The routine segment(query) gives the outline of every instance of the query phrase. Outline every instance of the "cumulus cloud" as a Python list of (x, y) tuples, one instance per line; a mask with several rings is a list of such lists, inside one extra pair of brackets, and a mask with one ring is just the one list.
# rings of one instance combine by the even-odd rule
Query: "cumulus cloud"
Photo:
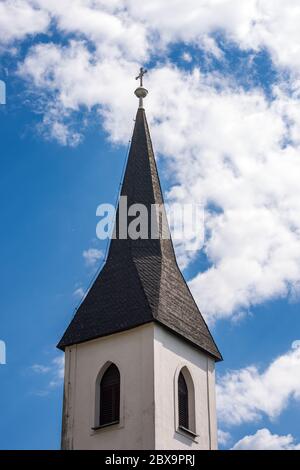
[(100, 258), (102, 258), (104, 254), (102, 250), (100, 250), (93, 248), (89, 248), (88, 250), (84, 250), (83, 253), (83, 257), (85, 261), (87, 266), (94, 266)]
[(226, 446), (229, 442), (231, 440), (231, 436), (229, 432), (226, 432), (220, 429), (218, 429), (218, 441), (219, 445)]
[[(145, 3), (136, 9), (136, 0), (130, 0), (127, 3), (129, 12), (134, 18), (138, 18), (151, 29), (155, 29), (163, 40), (172, 42), (179, 41), (201, 43), (202, 38), (219, 31), (224, 31), (229, 40), (236, 42), (241, 48), (250, 49), (260, 49), (267, 48), (272, 55), (274, 62), (281, 66), (287, 66), (293, 69), (299, 66), (299, 54), (300, 40), (297, 25), (300, 19), (300, 9), (298, 0), (288, 0), (283, 3), (281, 0), (250, 0), (246, 2), (227, 0), (189, 0), (185, 3), (175, 0), (167, 4), (161, 0), (151, 2), (151, 6)], [(167, 13), (172, 9), (172, 15)]]
[(51, 388), (56, 387), (62, 384), (64, 376), (64, 363), (65, 365), (64, 358), (65, 360), (64, 355), (61, 355), (57, 357), (52, 361), (52, 374), (53, 374), (52, 378), (49, 383), (49, 387)]
[(40, 364), (34, 364), (31, 368), (34, 373), (45, 375), (48, 379), (48, 385), (47, 389), (38, 391), (37, 394), (41, 396), (44, 396), (48, 394), (50, 390), (62, 384), (64, 376), (64, 355), (59, 355), (52, 360), (50, 364), (46, 365)]
[[(253, 306), (273, 298), (287, 296), (298, 299), (300, 290), (300, 188), (299, 184), (300, 162), (299, 66), (300, 62), (300, 5), (298, 0), (246, 0), (185, 0), (139, 2), (131, 0), (5, 0), (0, 3), (0, 45), (10, 47), (16, 41), (41, 33), (48, 33), (48, 38), (24, 50), (24, 59), (17, 70), (44, 109), (40, 130), (47, 139), (55, 139), (62, 145), (78, 145), (82, 140), (84, 127), (71, 124), (77, 112), (95, 112), (112, 142), (127, 143), (132, 129), (131, 118), (135, 114), (136, 102), (129, 92), (134, 86), (133, 78), (141, 63), (168, 56), (168, 48), (177, 42), (184, 46), (183, 60), (188, 64), (193, 58), (188, 49), (189, 44), (218, 60), (225, 60), (224, 50), (229, 43), (254, 54), (265, 49), (270, 55), (279, 75), (279, 84), (271, 86), (272, 102), (258, 88), (244, 90), (235, 83), (234, 76), (225, 79), (221, 70), (206, 76), (198, 67), (186, 72), (161, 59), (147, 75), (147, 86), (150, 91), (147, 101), (147, 110), (155, 148), (167, 163), (167, 173), (172, 184), (167, 196), (168, 202), (201, 203), (206, 209), (206, 239), (204, 250), (209, 267), (191, 280), (190, 286), (201, 309), (210, 323), (222, 318), (237, 318)], [(279, 415), (291, 398), (299, 400), (300, 386), (297, 380), (300, 361), (297, 341), (290, 351), (276, 359), (262, 372), (255, 366), (226, 373), (218, 383), (219, 415), (225, 424), (237, 424), (256, 420), (264, 415), (273, 418)], [(234, 449), (265, 445), (297, 446), (291, 436), (277, 436), (264, 429), (235, 443)], [(49, 365), (34, 364), (33, 371), (49, 375), (49, 385), (54, 386), (62, 380), (63, 358)], [(186, 252), (182, 244), (175, 243), (182, 267), (186, 267), (197, 257), (197, 251)], [(98, 249), (84, 250), (83, 257), (90, 267), (103, 255)], [(287, 82), (280, 82), (280, 72), (289, 72)], [(230, 437), (223, 430), (219, 440), (225, 443)], [(50, 23), (58, 33), (53, 40)]]
[[(227, 40), (236, 43), (241, 49), (263, 50), (268, 49), (276, 65), (294, 70), (299, 67), (300, 55), (300, 42), (299, 31), (300, 9), (298, 0), (266, 0), (241, 2), (240, 0), (187, 0), (183, 2), (179, 0), (171, 0), (167, 2), (159, 0), (137, 4), (137, 0), (117, 0), (106, 2), (99, 0), (33, 0), (5, 0), (1, 4), (0, 15), (2, 40), (6, 41), (22, 37), (28, 34), (47, 30), (49, 18), (56, 24), (57, 29), (63, 33), (71, 34), (86, 38), (93, 42), (102, 58), (113, 57), (125, 57), (131, 60), (144, 60), (152, 54), (172, 43), (181, 42), (198, 45), (205, 43), (211, 51), (219, 56), (218, 48), (214, 42), (214, 35), (221, 32)], [(17, 26), (12, 29), (8, 26), (12, 18)]]
[(52, 140), (57, 141), (60, 145), (65, 146), (75, 147), (81, 142), (82, 138), (82, 133), (75, 129), (74, 123), (72, 121), (72, 113), (68, 110), (67, 112), (58, 102), (51, 107), (50, 105), (46, 114), (44, 114), (42, 122), (38, 127), (38, 129), (43, 137), (47, 140)]
[(300, 444), (296, 444), (293, 436), (289, 434), (287, 435), (282, 435), (272, 434), (269, 430), (264, 428), (259, 430), (253, 435), (248, 435), (240, 440), (233, 446), (232, 450), (300, 450)]
[(184, 60), (184, 61), (189, 63), (192, 62), (192, 56), (189, 52), (185, 51), (182, 55), (182, 60)]
[(300, 9), (298, 0), (267, 0), (242, 2), (238, 0), (188, 0), (184, 3), (179, 0), (145, 2), (137, 6), (137, 0), (116, 0), (108, 3), (101, 0), (66, 0), (62, 3), (58, 0), (36, 0), (21, 3), (29, 5), (34, 4), (40, 14), (49, 14), (61, 31), (85, 36), (94, 42), (106, 56), (124, 56), (141, 60), (155, 49), (166, 47), (171, 43), (180, 42), (201, 45), (204, 37), (212, 44), (214, 34), (221, 31), (228, 40), (234, 42), (242, 49), (268, 49), (277, 65), (294, 69), (299, 66), (300, 41), (298, 24), (300, 19)]
[[(83, 107), (89, 111), (95, 108), (100, 112), (103, 127), (106, 129), (112, 140), (120, 142), (128, 142), (129, 137), (130, 121), (127, 117), (133, 115), (136, 103), (128, 92), (132, 87), (132, 79), (135, 75), (139, 64), (121, 60), (115, 60), (111, 58), (103, 60), (97, 60), (84, 42), (73, 40), (66, 46), (61, 46), (53, 43), (39, 44), (31, 48), (24, 62), (19, 68), (19, 75), (27, 80), (32, 91), (36, 90), (39, 97), (43, 96), (43, 101), (51, 101), (51, 109), (45, 113), (44, 123), (52, 136), (57, 138), (61, 143), (65, 143), (66, 119), (74, 113)], [(63, 133), (57, 132), (53, 127), (56, 123), (63, 124)], [(78, 143), (80, 139), (78, 135)]]
[(141, 61), (147, 59), (147, 52), (150, 46), (147, 40), (147, 28), (143, 21), (136, 21), (130, 12), (126, 7), (126, 2), (117, 1), (109, 2), (105, 2), (101, 0), (65, 0), (62, 2), (59, 0), (35, 0), (35, 2), (42, 10), (47, 12), (52, 17), (56, 24), (58, 29), (64, 33), (72, 33), (78, 36), (86, 38), (95, 45), (97, 56), (102, 59), (133, 59)]
[(218, 59), (222, 59), (224, 54), (223, 53), (223, 52), (217, 44), (216, 40), (212, 37), (205, 34), (199, 43), (199, 47), (201, 47), (207, 54), (212, 56)]
[[(270, 104), (259, 90), (247, 92), (233, 88), (216, 77), (205, 77), (195, 70), (192, 75), (166, 68), (153, 72), (151, 83), (160, 90), (157, 95), (149, 98), (149, 109), (154, 117), (152, 127), (153, 140), (157, 149), (168, 158), (169, 174), (177, 183), (167, 195), (172, 202), (201, 202), (206, 208), (206, 243), (204, 249), (211, 267), (191, 280), (190, 286), (197, 301), (210, 323), (221, 317), (229, 317), (268, 299), (283, 296), (298, 290), (300, 271), (300, 239), (299, 212), (300, 190), (296, 175), (300, 173), (299, 145), (296, 136), (299, 123), (294, 114), (295, 99), (282, 98), (281, 94)], [(291, 117), (287, 126), (287, 116)]]
[(84, 297), (85, 293), (84, 289), (81, 287), (79, 287), (75, 289), (73, 293), (74, 297), (76, 297), (78, 299), (82, 299)]
[[(300, 238), (299, 213), (300, 189), (297, 176), (300, 172), (299, 145), (300, 126), (298, 80), (300, 41), (297, 25), (300, 9), (298, 0), (266, 0), (241, 2), (237, 0), (188, 0), (184, 3), (177, 0), (145, 2), (136, 9), (136, 0), (115, 0), (111, 2), (100, 0), (33, 0), (29, 2), (3, 2), (6, 9), (21, 3), (53, 21), (59, 31), (69, 39), (63, 43), (39, 43), (30, 48), (19, 68), (19, 75), (28, 80), (29, 87), (51, 104), (43, 118), (46, 138), (54, 138), (64, 145), (76, 145), (82, 140), (82, 131), (71, 126), (72, 117), (77, 111), (94, 110), (112, 142), (127, 143), (133, 126), (130, 117), (134, 115), (136, 102), (129, 92), (134, 86), (133, 79), (140, 62), (158, 56), (173, 43), (193, 44), (219, 59), (224, 59), (216, 37), (221, 34), (224, 43), (233, 41), (240, 49), (256, 51), (267, 49), (277, 67), (287, 67), (292, 76), (288, 89), (282, 84), (272, 87), (273, 97), (271, 103), (258, 88), (246, 91), (236, 85), (233, 78), (225, 80), (219, 72), (208, 76), (196, 68), (189, 73), (162, 62), (147, 75), (147, 85), (151, 92), (146, 102), (156, 150), (167, 159), (170, 180), (176, 182), (167, 195), (171, 202), (201, 202), (206, 208), (206, 242), (204, 249), (210, 268), (192, 278), (190, 285), (201, 309), (211, 324), (222, 317), (238, 317), (254, 305), (275, 298), (286, 296), (298, 298), (300, 289)], [(181, 243), (175, 243), (181, 266), (185, 267), (196, 258), (197, 252), (186, 252)]]
[(33, 1), (27, 0), (5, 0), (0, 3), (0, 44), (7, 45), (16, 40), (20, 40), (27, 36), (47, 31), (50, 20), (49, 14), (45, 11), (35, 7)]
[(254, 422), (258, 420), (263, 416), (267, 416), (271, 419), (277, 418), (287, 406), (291, 399), (300, 401), (300, 379), (299, 375), (300, 363), (300, 347), (293, 347), (291, 350), (275, 359), (264, 371), (260, 372), (256, 366), (252, 366), (242, 369), (228, 372), (218, 380), (217, 391), (218, 414), (220, 421), (229, 425), (237, 425), (247, 422)]
[(52, 369), (48, 366), (46, 366), (38, 364), (35, 364), (31, 367), (33, 371), (39, 374), (43, 374), (47, 373)]
[[(240, 48), (257, 50), (265, 48), (269, 50), (275, 63), (283, 67), (288, 67), (292, 70), (299, 66), (300, 54), (300, 38), (298, 25), (300, 18), (300, 8), (298, 0), (288, 0), (284, 2), (280, 0), (248, 0), (244, 2), (237, 0), (188, 0), (184, 2), (176, 0), (167, 3), (162, 0), (156, 0), (149, 4), (145, 2), (137, 9), (135, 0), (129, 0), (127, 3), (131, 14), (138, 19), (147, 23), (160, 34), (161, 40), (165, 43), (180, 41), (187, 43), (199, 44), (204, 36), (213, 34), (222, 31), (229, 40), (235, 42)], [(172, 10), (172, 16), (168, 13)]]
[[(193, 278), (190, 285), (198, 303), (210, 323), (221, 317), (229, 317), (271, 298), (286, 296), (299, 291), (300, 269), (300, 237), (299, 212), (300, 190), (297, 176), (300, 172), (299, 145), (300, 115), (296, 113), (298, 99), (274, 88), (277, 97), (270, 103), (260, 90), (243, 91), (217, 75), (204, 76), (198, 68), (189, 73), (166, 65), (153, 70), (147, 76), (150, 93), (147, 102), (154, 144), (159, 153), (167, 157), (170, 179), (177, 182), (167, 195), (170, 202), (199, 203), (206, 207), (206, 243), (204, 249), (211, 267)], [(135, 102), (127, 91), (132, 88), (131, 78), (134, 74), (133, 64), (100, 62), (94, 63), (90, 53), (82, 43), (73, 42), (69, 47), (60, 47), (54, 44), (40, 45), (33, 48), (19, 71), (24, 76), (29, 76), (37, 87), (53, 90), (58, 106), (74, 110), (84, 105), (90, 108), (98, 106), (103, 119), (103, 123), (112, 140), (126, 143), (131, 131), (130, 115), (134, 114)], [(183, 268), (196, 257), (196, 252), (186, 253), (181, 245), (176, 244)], [(121, 75), (114, 74), (114, 67)], [(118, 78), (127, 76), (123, 82)]]

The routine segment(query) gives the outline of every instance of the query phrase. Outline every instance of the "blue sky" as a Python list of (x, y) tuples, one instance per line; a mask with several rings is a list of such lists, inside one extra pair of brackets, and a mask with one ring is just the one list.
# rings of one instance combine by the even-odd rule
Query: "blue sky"
[[(141, 64), (150, 68), (145, 80), (150, 92), (146, 107), (163, 188), (167, 200), (204, 202), (206, 209), (206, 244), (191, 254), (177, 245), (178, 257), (200, 308), (208, 321), (225, 360), (217, 366), (220, 448), (300, 448), (300, 355), (297, 341), (300, 337), (299, 296), (300, 275), (299, 198), (299, 71), (295, 49), (300, 49), (300, 37), (294, 36), (293, 19), (299, 11), (291, 0), (283, 13), (276, 2), (271, 10), (268, 1), (261, 2), (261, 10), (239, 6), (244, 3), (223, 0), (215, 11), (215, 2), (189, 1), (192, 15), (186, 17), (175, 0), (172, 21), (165, 20), (162, 2), (154, 2), (154, 9), (136, 12), (133, 2), (114, 1), (109, 7), (100, 2), (76, 2), (81, 20), (76, 21), (68, 13), (67, 2), (25, 1), (21, 10), (16, 3), (4, 1), (0, 8), (0, 77), (7, 86), (7, 105), (0, 105), (1, 179), (1, 309), (0, 340), (6, 341), (7, 365), (0, 365), (1, 387), (0, 449), (59, 449), (62, 396), (62, 356), (55, 347), (81, 298), (101, 266), (107, 243), (96, 238), (96, 208), (100, 203), (116, 201), (137, 102), (133, 94), (136, 72)], [(16, 23), (15, 33), (5, 26), (13, 19)]]

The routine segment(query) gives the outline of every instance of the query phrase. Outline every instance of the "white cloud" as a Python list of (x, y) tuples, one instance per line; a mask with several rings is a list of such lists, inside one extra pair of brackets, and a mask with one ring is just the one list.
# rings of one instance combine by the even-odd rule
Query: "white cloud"
[(246, 422), (251, 422), (259, 420), (264, 414), (271, 419), (277, 418), (287, 406), (291, 399), (300, 401), (300, 378), (299, 374), (300, 366), (300, 347), (294, 348), (276, 359), (261, 373), (256, 366), (252, 366), (242, 369), (228, 372), (218, 380), (217, 391), (218, 416), (220, 421), (229, 425), (237, 425)]
[(63, 381), (64, 375), (64, 356), (63, 354), (54, 358), (49, 365), (34, 364), (31, 368), (35, 373), (40, 374), (46, 375), (48, 377), (49, 381), (47, 390), (40, 390), (36, 393), (41, 396), (46, 396), (49, 392), (49, 390), (61, 385)]
[(65, 117), (76, 111), (81, 107), (90, 110), (94, 107), (98, 107), (104, 120), (102, 123), (112, 139), (124, 142), (128, 142), (131, 125), (128, 116), (133, 115), (136, 103), (128, 92), (132, 87), (138, 67), (138, 63), (130, 63), (121, 59), (116, 60), (112, 59), (97, 60), (82, 41), (72, 41), (66, 48), (52, 43), (34, 46), (19, 69), (20, 76), (28, 79), (31, 87), (37, 90), (39, 97), (45, 93), (44, 100), (48, 98), (51, 103), (50, 113), (46, 111), (45, 123), (53, 137), (58, 136), (58, 141), (66, 143), (64, 128), (61, 139), (57, 131), (51, 129), (53, 123), (61, 122), (65, 125)]
[(189, 63), (192, 62), (192, 57), (190, 53), (186, 51), (182, 54), (182, 58), (184, 61)]
[[(300, 271), (300, 227), (299, 214), (300, 188), (297, 176), (300, 172), (299, 142), (300, 116), (297, 112), (298, 99), (284, 94), (281, 88), (274, 89), (277, 98), (270, 104), (260, 90), (244, 91), (216, 75), (205, 76), (196, 68), (191, 74), (166, 65), (148, 72), (147, 85), (151, 91), (147, 100), (148, 114), (151, 122), (153, 140), (157, 150), (168, 158), (169, 176), (178, 182), (168, 196), (172, 202), (203, 203), (207, 208), (214, 207), (219, 211), (208, 210), (206, 217), (207, 238), (205, 249), (211, 268), (196, 276), (189, 284), (209, 323), (226, 316), (239, 315), (253, 305), (278, 297), (293, 295), (299, 291)], [(33, 83), (40, 89), (45, 88), (54, 92), (58, 108), (77, 109), (84, 104), (89, 110), (94, 106), (100, 106), (104, 126), (113, 141), (127, 142), (131, 131), (131, 123), (129, 117), (133, 115), (136, 104), (128, 91), (132, 88), (136, 65), (126, 62), (94, 62), (90, 52), (83, 43), (73, 41), (68, 48), (51, 44), (35, 46), (27, 57), (20, 71), (23, 76), (30, 76)], [(182, 266), (195, 259), (196, 253), (183, 253), (180, 244), (177, 248)]]
[(57, 141), (61, 145), (66, 146), (75, 147), (81, 142), (82, 138), (82, 134), (72, 128), (72, 125), (68, 125), (67, 121), (69, 117), (69, 112), (66, 111), (60, 106), (55, 107), (48, 109), (47, 113), (44, 115), (42, 123), (39, 127), (40, 132), (46, 140), (53, 140)]
[[(207, 238), (205, 249), (211, 268), (195, 276), (190, 285), (201, 309), (210, 323), (222, 317), (239, 317), (254, 305), (275, 298), (287, 296), (298, 298), (300, 290), (300, 230), (299, 213), (300, 189), (297, 176), (300, 172), (300, 123), (298, 90), (300, 83), (297, 78), (300, 56), (300, 37), (297, 26), (300, 9), (298, 0), (279, 1), (195, 0), (164, 2), (160, 0), (136, 5), (136, 0), (105, 2), (101, 0), (36, 0), (28, 4), (50, 16), (61, 33), (72, 35), (72, 39), (64, 45), (49, 43), (38, 44), (31, 48), (19, 70), (20, 75), (28, 80), (31, 88), (50, 102), (44, 117), (47, 137), (54, 138), (64, 145), (76, 145), (81, 139), (81, 131), (68, 125), (75, 111), (97, 109), (101, 123), (113, 142), (128, 142), (136, 103), (129, 91), (134, 87), (134, 77), (141, 62), (164, 50), (171, 43), (180, 41), (193, 44), (220, 58), (222, 54), (214, 37), (216, 31), (222, 31), (226, 39), (234, 42), (241, 48), (268, 49), (276, 65), (289, 67), (293, 74), (293, 94), (282, 85), (274, 88), (274, 101), (270, 103), (259, 90), (243, 91), (231, 79), (227, 81), (217, 74), (207, 77), (197, 69), (190, 73), (162, 64), (147, 74), (147, 86), (150, 90), (147, 106), (155, 148), (168, 159), (170, 179), (177, 182), (168, 195), (174, 201), (205, 203), (207, 208), (215, 207), (217, 211), (208, 210), (206, 218)], [(186, 253), (182, 245), (177, 245), (181, 266), (187, 266), (196, 256), (197, 252)]]
[[(128, 142), (137, 101), (129, 94), (135, 83), (133, 79), (140, 64), (164, 52), (170, 44), (180, 41), (187, 47), (190, 43), (221, 59), (222, 53), (215, 38), (216, 31), (223, 34), (224, 41), (233, 41), (240, 49), (268, 50), (277, 68), (287, 67), (292, 74), (290, 83), (273, 88), (274, 100), (270, 103), (260, 90), (254, 89), (247, 92), (235, 85), (234, 79), (226, 81), (220, 74), (203, 75), (197, 68), (189, 73), (163, 63), (147, 73), (147, 86), (150, 91), (147, 108), (155, 149), (167, 158), (169, 175), (176, 183), (167, 195), (170, 201), (205, 203), (207, 210), (206, 221), (207, 235), (205, 251), (211, 267), (195, 276), (190, 285), (201, 309), (211, 323), (221, 317), (236, 318), (252, 306), (276, 297), (291, 295), (297, 298), (300, 290), (300, 188), (299, 184), (300, 162), (299, 68), (300, 64), (300, 0), (249, 0), (245, 3), (238, 0), (180, 0), (140, 2), (133, 0), (5, 0), (0, 3), (0, 44), (9, 45), (14, 41), (41, 32), (48, 32), (50, 21), (65, 38), (64, 45), (44, 41), (31, 47), (19, 69), (20, 76), (27, 79), (30, 88), (46, 103), (43, 121), (46, 137), (56, 139), (61, 145), (77, 145), (81, 139), (81, 131), (69, 125), (74, 113), (82, 109), (99, 111), (99, 120), (113, 142)], [(258, 419), (263, 413), (273, 418), (282, 411), (291, 397), (298, 399), (297, 369), (299, 365), (299, 347), (276, 359), (262, 374), (255, 366), (228, 373), (218, 384), (220, 415), (225, 422), (234, 424)], [(83, 253), (87, 264), (94, 265), (103, 254), (91, 248)], [(182, 266), (195, 259), (196, 253), (187, 253), (178, 245)], [(54, 372), (50, 382), (55, 384), (61, 374), (61, 363), (49, 365)], [(35, 364), (36, 373), (47, 373), (47, 367)], [(232, 393), (237, 399), (232, 403)]]
[(94, 266), (100, 258), (103, 258), (104, 253), (102, 252), (104, 251), (93, 248), (90, 248), (90, 249), (83, 251), (83, 257), (88, 267), (89, 266)]
[[(171, 0), (167, 2), (159, 0), (137, 4), (137, 0), (116, 0), (108, 3), (101, 0), (25, 0), (5, 0), (0, 6), (0, 20), (2, 40), (7, 41), (33, 33), (47, 30), (50, 17), (60, 32), (75, 35), (92, 41), (96, 47), (97, 53), (101, 59), (120, 58), (132, 61), (144, 61), (152, 54), (166, 47), (171, 43), (180, 42), (202, 46), (206, 44), (206, 48), (219, 57), (220, 51), (214, 40), (214, 33), (222, 32), (227, 40), (235, 42), (241, 49), (268, 49), (276, 65), (289, 68), (297, 71), (300, 64), (300, 40), (298, 24), (300, 19), (300, 8), (298, 0), (266, 0), (241, 2), (240, 0), (187, 0), (183, 2), (179, 0)], [(12, 20), (17, 26), (11, 29)]]
[(300, 348), (300, 340), (297, 340), (293, 342), (292, 345), (292, 349), (296, 349)]
[(240, 440), (233, 446), (232, 450), (300, 450), (300, 444), (296, 444), (293, 436), (289, 434), (281, 436), (282, 435), (273, 434), (267, 429), (264, 428), (257, 431), (254, 435), (250, 435), (246, 436)]
[(229, 442), (231, 440), (231, 436), (229, 432), (226, 432), (220, 429), (218, 429), (218, 441), (219, 445), (226, 446)]
[(126, 2), (119, 1), (109, 2), (104, 2), (101, 0), (65, 0), (62, 2), (59, 0), (35, 0), (36, 4), (50, 15), (57, 25), (58, 30), (64, 33), (72, 33), (80, 37), (86, 38), (94, 44), (96, 48), (96, 54), (101, 59), (125, 59), (142, 61), (146, 59), (148, 50), (150, 45), (146, 37), (148, 30), (143, 21), (137, 21), (126, 9)]
[(34, 372), (41, 374), (45, 374), (49, 372), (51, 370), (49, 366), (46, 366), (38, 364), (35, 364), (31, 367)]
[(206, 35), (201, 39), (201, 40), (199, 45), (210, 55), (214, 56), (215, 58), (220, 59), (223, 57), (223, 53), (221, 49), (218, 46), (214, 38), (210, 36)]
[[(300, 274), (300, 235), (299, 214), (300, 188), (296, 178), (300, 171), (299, 144), (296, 137), (300, 119), (293, 114), (296, 100), (280, 95), (270, 104), (258, 90), (246, 92), (232, 87), (217, 77), (208, 78), (198, 73), (188, 74), (165, 67), (152, 73), (150, 87), (156, 95), (149, 95), (149, 114), (157, 118), (152, 125), (153, 140), (157, 149), (168, 157), (169, 173), (177, 183), (168, 194), (173, 202), (192, 202), (203, 203), (206, 207), (206, 225), (207, 233), (205, 249), (211, 268), (195, 276), (190, 285), (198, 304), (210, 322), (222, 317), (229, 317), (257, 304), (276, 297), (285, 296), (298, 289)], [(289, 139), (290, 145), (282, 145)]]
[(5, 0), (0, 3), (0, 44), (8, 44), (15, 40), (20, 40), (27, 36), (47, 31), (50, 20), (48, 13), (42, 10), (35, 8), (33, 2), (28, 0)]
[(49, 387), (52, 388), (56, 387), (62, 384), (64, 376), (64, 362), (65, 358), (64, 355), (61, 355), (57, 357), (52, 361), (52, 372), (53, 376), (49, 383)]
[(81, 287), (79, 287), (75, 289), (73, 293), (74, 296), (79, 299), (82, 299), (85, 294), (84, 289)]
[[(211, 51), (219, 52), (213, 37), (216, 32), (222, 32), (227, 40), (235, 42), (241, 49), (268, 49), (276, 65), (289, 68), (297, 71), (300, 64), (300, 35), (298, 26), (300, 19), (300, 8), (298, 0), (259, 0), (248, 0), (244, 2), (237, 0), (187, 0), (183, 2), (179, 0), (155, 0), (141, 4), (134, 0), (118, 0), (107, 2), (99, 0), (25, 0), (4, 0), (0, 6), (0, 21), (2, 40), (7, 41), (33, 33), (47, 30), (50, 17), (60, 32), (79, 36), (87, 39), (95, 44), (99, 58), (104, 59), (110, 57), (141, 61), (145, 61), (149, 54), (156, 52), (172, 43), (181, 42), (200, 45), (206, 42)], [(14, 28), (9, 27), (14, 22)]]
[(220, 31), (224, 33), (228, 40), (235, 42), (242, 49), (268, 49), (277, 65), (286, 66), (294, 70), (298, 68), (300, 63), (300, 35), (298, 26), (300, 19), (300, 6), (298, 0), (259, 0), (249, 0), (245, 1), (235, 0), (187, 0), (183, 2), (179, 0), (173, 0), (167, 3), (162, 0), (157, 0), (150, 3), (145, 2), (136, 9), (136, 0), (128, 0), (129, 11), (132, 16), (146, 23), (150, 29), (158, 32), (163, 43), (179, 41), (199, 44), (204, 37)]

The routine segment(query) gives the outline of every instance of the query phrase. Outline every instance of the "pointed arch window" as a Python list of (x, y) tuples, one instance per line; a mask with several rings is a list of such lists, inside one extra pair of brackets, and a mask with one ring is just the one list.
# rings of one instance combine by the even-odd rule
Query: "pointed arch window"
[(177, 406), (176, 417), (177, 429), (181, 431), (186, 435), (193, 438), (197, 437), (196, 430), (196, 423), (195, 400), (195, 389), (193, 380), (188, 368), (185, 366), (180, 369), (178, 375), (176, 374), (177, 379), (176, 382), (177, 399), (176, 400)]
[(182, 372), (179, 373), (178, 382), (178, 413), (179, 427), (186, 428), (184, 429), (189, 429), (189, 405), (188, 388), (184, 377)]
[(100, 382), (100, 408), (99, 425), (103, 426), (120, 422), (119, 421), (120, 415), (120, 374), (118, 369), (115, 364), (111, 364), (104, 373)]

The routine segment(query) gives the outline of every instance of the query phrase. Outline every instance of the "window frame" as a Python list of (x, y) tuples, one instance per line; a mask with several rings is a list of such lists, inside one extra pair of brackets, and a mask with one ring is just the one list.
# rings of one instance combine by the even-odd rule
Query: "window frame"
[[(91, 429), (92, 433), (103, 430), (107, 430), (113, 427), (121, 428), (124, 427), (124, 421), (123, 416), (124, 412), (123, 393), (123, 376), (121, 372), (120, 365), (115, 361), (107, 361), (101, 368), (96, 377), (94, 384), (94, 395), (92, 415), (92, 422)], [(116, 366), (119, 372), (120, 376), (119, 402), (119, 419), (120, 420), (105, 424), (100, 424), (100, 388), (102, 379), (105, 373), (111, 365)]]
[[(114, 424), (119, 423), (120, 415), (120, 374), (119, 370), (113, 362), (106, 370), (103, 374), (99, 384), (100, 390), (99, 422), (99, 426), (105, 426)], [(114, 381), (105, 385), (103, 382), (107, 375), (111, 370), (115, 375), (113, 377)], [(111, 410), (107, 410), (104, 406), (103, 402), (111, 408)], [(107, 420), (107, 412), (110, 416), (111, 420)]]
[[(184, 435), (184, 436), (194, 440), (198, 437), (197, 430), (196, 414), (195, 401), (195, 390), (194, 381), (190, 371), (186, 364), (181, 364), (177, 369), (175, 374), (174, 381), (174, 393), (175, 397), (174, 401), (175, 409), (175, 431), (180, 434)], [(180, 424), (179, 419), (179, 381), (180, 373), (182, 373), (184, 379), (187, 387), (188, 399), (188, 428), (186, 428)]]

